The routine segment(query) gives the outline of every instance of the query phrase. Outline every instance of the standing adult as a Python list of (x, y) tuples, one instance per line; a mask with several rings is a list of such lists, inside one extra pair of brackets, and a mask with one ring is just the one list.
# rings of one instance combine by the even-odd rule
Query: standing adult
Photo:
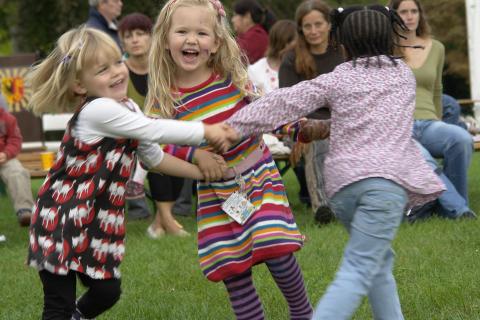
[(117, 23), (116, 19), (121, 15), (123, 3), (121, 0), (89, 0), (89, 17), (86, 23), (86, 26), (101, 30), (111, 36), (121, 49), (121, 45), (118, 33)]
[(247, 58), (249, 64), (253, 64), (266, 55), (268, 44), (268, 33), (271, 26), (275, 23), (276, 19), (272, 12), (261, 5), (255, 0), (238, 0), (234, 2), (233, 7), (234, 14), (231, 20), (232, 22), (233, 28), (237, 35), (236, 40), (240, 48)]
[[(441, 205), (439, 209), (441, 215), (455, 218), (463, 216), (470, 217), (475, 215), (468, 207), (468, 195), (467, 176), (473, 150), (473, 139), (467, 131), (458, 126), (441, 121), (442, 117), (442, 76), (445, 54), (445, 49), (442, 43), (432, 38), (425, 14), (420, 1), (416, 0), (391, 0), (389, 5), (392, 9), (396, 10), (404, 22), (408, 29), (399, 40), (399, 52), (412, 70), (416, 79), (416, 104), (414, 118), (413, 136), (434, 158), (443, 158), (443, 180), (448, 189), (450, 185), (455, 188), (450, 193), (456, 197), (448, 200), (454, 205), (448, 209)], [(455, 196), (456, 190), (461, 197)]]
[[(299, 5), (296, 11), (295, 17), (298, 35), (294, 49), (286, 55), (280, 67), (279, 74), (279, 87), (286, 87), (292, 86), (304, 80), (312, 79), (322, 74), (331, 72), (338, 65), (344, 61), (341, 52), (329, 46), (330, 20), (330, 14), (331, 8), (321, 0), (306, 0)], [(306, 182), (316, 220), (321, 223), (327, 223), (332, 219), (333, 215), (328, 205), (328, 201), (324, 191), (323, 172), (323, 164), (329, 143), (326, 139), (312, 142), (305, 155), (305, 174), (300, 169), (296, 171), (300, 183), (306, 177)], [(321, 109), (313, 113), (308, 117), (319, 119), (330, 119), (330, 112), (326, 109)]]

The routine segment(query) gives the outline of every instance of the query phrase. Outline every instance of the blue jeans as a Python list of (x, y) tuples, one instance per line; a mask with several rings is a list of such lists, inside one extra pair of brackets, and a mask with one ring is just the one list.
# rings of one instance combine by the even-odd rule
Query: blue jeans
[(442, 120), (443, 122), (459, 126), (466, 130), (467, 130), (467, 126), (464, 122), (460, 121), (461, 111), (461, 107), (455, 98), (446, 94), (442, 94), (442, 107), (443, 105)]
[(381, 178), (368, 178), (348, 185), (335, 194), (330, 203), (332, 209), (337, 217), (344, 225), (349, 233), (350, 238), (345, 249), (341, 265), (334, 280), (330, 285), (318, 304), (313, 319), (320, 320), (335, 320), (350, 319), (360, 304), (364, 296), (368, 295), (375, 319), (394, 320), (404, 319), (402, 313), (395, 280), (392, 273), (394, 258), (394, 253), (391, 247), (391, 243), (401, 223), (408, 198), (406, 191), (399, 185), (389, 180)]
[(465, 130), (458, 126), (435, 120), (414, 120), (413, 137), (435, 158), (443, 158), (443, 171), (460, 195), (465, 199), (468, 205), (468, 197), (467, 176), (473, 150), (473, 140), (471, 135)]
[[(460, 217), (463, 213), (469, 210), (466, 199), (461, 196), (457, 191), (455, 187), (452, 183), (438, 166), (438, 163), (431, 155), (421, 144), (417, 142), (417, 146), (418, 146), (424, 158), (427, 162), (437, 174), (442, 181), (445, 185), (446, 189), (439, 197), (437, 200), (439, 205), (437, 213), (445, 217), (453, 219)], [(431, 215), (431, 211), (423, 214)]]

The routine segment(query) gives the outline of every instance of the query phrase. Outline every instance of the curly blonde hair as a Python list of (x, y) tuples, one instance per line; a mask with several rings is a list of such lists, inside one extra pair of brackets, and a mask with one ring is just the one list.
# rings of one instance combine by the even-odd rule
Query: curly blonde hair
[(208, 8), (212, 15), (213, 21), (215, 21), (214, 32), (219, 45), (219, 49), (210, 59), (208, 63), (214, 72), (223, 76), (230, 76), (234, 85), (246, 96), (254, 95), (247, 89), (248, 83), (248, 77), (246, 67), (242, 61), (242, 54), (233, 36), (230, 28), (224, 14), (212, 4), (212, 0), (170, 0), (165, 5), (160, 12), (157, 18), (152, 35), (152, 42), (149, 57), (149, 69), (148, 92), (146, 100), (145, 110), (146, 114), (159, 115), (166, 118), (170, 118), (173, 116), (177, 99), (172, 94), (177, 86), (175, 80), (176, 66), (166, 45), (168, 42), (168, 33), (172, 24), (172, 17), (175, 11), (180, 7), (184, 7), (203, 6)]
[(117, 45), (108, 35), (101, 31), (87, 27), (83, 25), (65, 32), (57, 41), (56, 46), (47, 58), (32, 67), (27, 76), (27, 82), (30, 86), (32, 90), (32, 96), (29, 102), (29, 106), (35, 114), (73, 112), (83, 103), (86, 97), (76, 94), (73, 89), (73, 85), (80, 77), (82, 70), (96, 63), (100, 54), (106, 57), (121, 60), (121, 53)]

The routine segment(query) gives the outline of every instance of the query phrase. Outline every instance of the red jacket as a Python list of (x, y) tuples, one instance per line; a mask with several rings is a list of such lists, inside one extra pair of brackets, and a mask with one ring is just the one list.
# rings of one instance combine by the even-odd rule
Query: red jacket
[(16, 157), (20, 152), (23, 139), (15, 117), (7, 111), (1, 108), (0, 109), (0, 152), (6, 153), (8, 159)]
[(239, 46), (241, 50), (245, 53), (248, 58), (249, 64), (253, 64), (257, 61), (265, 56), (269, 43), (268, 34), (262, 26), (257, 24), (244, 33), (238, 35), (236, 39)]

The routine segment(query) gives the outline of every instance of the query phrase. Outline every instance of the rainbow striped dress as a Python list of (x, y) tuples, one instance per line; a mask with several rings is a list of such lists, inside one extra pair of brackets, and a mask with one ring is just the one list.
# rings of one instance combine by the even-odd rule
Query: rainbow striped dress
[[(279, 257), (300, 249), (303, 244), (303, 238), (299, 231), (289, 206), (282, 179), (268, 149), (264, 147), (261, 159), (249, 169), (242, 172), (248, 198), (258, 208), (244, 225), (239, 224), (230, 218), (221, 208), (222, 203), (235, 191), (240, 188), (234, 179), (208, 183), (200, 181), (197, 185), (198, 197), (197, 219), (198, 227), (198, 251), (201, 269), (207, 278), (212, 281), (219, 281), (243, 273), (254, 265), (269, 259)], [(248, 103), (228, 77), (213, 75), (206, 81), (196, 87), (179, 89), (179, 98), (175, 118), (179, 120), (199, 120), (209, 124), (220, 122), (225, 120)], [(252, 136), (240, 142), (222, 155), (230, 168), (235, 166), (257, 148), (261, 142), (261, 136)], [(195, 147), (169, 145), (164, 149), (173, 155), (191, 162)], [(298, 132), (298, 127), (294, 124), (282, 127), (282, 131), (295, 136)], [(200, 148), (207, 148), (206, 144)]]

